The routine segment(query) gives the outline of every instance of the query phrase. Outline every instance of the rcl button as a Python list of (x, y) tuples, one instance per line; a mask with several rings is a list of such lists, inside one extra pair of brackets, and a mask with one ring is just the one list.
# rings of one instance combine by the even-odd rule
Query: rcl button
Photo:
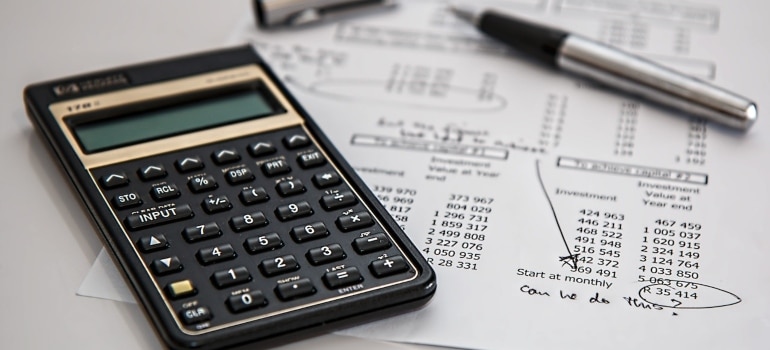
[(175, 198), (180, 196), (181, 194), (176, 185), (172, 183), (168, 184), (163, 182), (162, 184), (154, 185), (150, 191), (152, 198), (157, 201), (170, 199)]
[(213, 316), (208, 308), (204, 306), (195, 307), (183, 310), (180, 312), (180, 316), (185, 324), (190, 325), (199, 323), (210, 320)]

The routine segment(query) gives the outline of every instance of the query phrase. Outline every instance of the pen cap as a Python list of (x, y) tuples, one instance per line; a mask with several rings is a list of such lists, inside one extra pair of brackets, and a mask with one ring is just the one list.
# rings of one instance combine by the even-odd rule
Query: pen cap
[(256, 22), (259, 27), (268, 28), (288, 26), (289, 27), (305, 25), (348, 15), (356, 14), (365, 11), (393, 8), (397, 4), (397, 0), (254, 0), (253, 5)]

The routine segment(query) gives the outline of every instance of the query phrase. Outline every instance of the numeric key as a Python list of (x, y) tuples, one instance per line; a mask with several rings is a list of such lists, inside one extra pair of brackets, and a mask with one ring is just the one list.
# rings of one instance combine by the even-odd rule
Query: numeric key
[(308, 216), (313, 214), (313, 210), (307, 201), (303, 201), (301, 202), (293, 203), (286, 205), (279, 206), (275, 211), (276, 216), (282, 221), (286, 221), (302, 217)]
[(247, 268), (243, 266), (239, 266), (231, 269), (220, 271), (215, 272), (211, 277), (212, 282), (216, 287), (221, 289), (229, 287), (235, 285), (245, 283), (251, 280), (251, 276)]
[(309, 262), (314, 265), (319, 265), (327, 263), (344, 259), (346, 255), (341, 245), (335, 243), (311, 249), (307, 252), (306, 256)]
[(274, 250), (280, 248), (284, 245), (280, 237), (277, 233), (270, 233), (249, 238), (244, 242), (244, 246), (249, 253), (255, 254), (268, 251)]
[(214, 263), (228, 260), (233, 259), (237, 256), (233, 248), (230, 244), (223, 244), (217, 246), (205, 248), (199, 250), (196, 255), (200, 263), (204, 265), (208, 265)]
[(263, 274), (267, 277), (275, 276), (276, 275), (293, 271), (299, 269), (299, 265), (296, 259), (293, 255), (285, 255), (277, 257), (263, 260), (259, 265), (259, 267)]
[(267, 300), (263, 294), (260, 290), (255, 290), (237, 295), (231, 296), (227, 299), (227, 306), (233, 313), (237, 313), (265, 306), (267, 305)]
[(258, 211), (252, 213), (246, 214), (239, 216), (232, 217), (229, 221), (231, 226), (236, 232), (240, 232), (256, 228), (265, 226), (268, 224), (268, 220), (262, 212)]
[(190, 243), (214, 238), (222, 235), (222, 232), (219, 227), (215, 222), (212, 222), (204, 224), (185, 228), (182, 233), (185, 240)]

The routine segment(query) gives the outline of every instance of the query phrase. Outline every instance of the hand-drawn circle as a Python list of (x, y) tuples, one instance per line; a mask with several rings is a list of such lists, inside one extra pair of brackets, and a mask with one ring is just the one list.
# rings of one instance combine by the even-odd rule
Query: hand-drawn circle
[(680, 309), (702, 309), (724, 307), (739, 303), (743, 300), (735, 294), (723, 289), (700, 283), (694, 282), (675, 280), (664, 280), (665, 282), (654, 283), (643, 286), (638, 293), (639, 297), (645, 301), (651, 304), (662, 307)]

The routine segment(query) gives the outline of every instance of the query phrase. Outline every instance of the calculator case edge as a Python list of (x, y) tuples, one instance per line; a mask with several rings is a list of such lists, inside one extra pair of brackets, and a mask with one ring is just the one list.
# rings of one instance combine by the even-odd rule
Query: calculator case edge
[[(302, 332), (309, 335), (349, 326), (353, 324), (383, 317), (383, 313), (373, 314), (374, 311), (389, 310), (384, 316), (415, 308), (427, 302), (436, 290), (435, 274), (416, 248), (390, 216), (379, 215), (386, 211), (309, 115), (289, 92), (271, 69), (249, 45), (240, 47), (160, 60), (59, 79), (27, 86), (24, 90), (24, 100), (28, 115), (51, 149), (58, 155), (58, 159), (100, 232), (100, 236), (109, 250), (111, 256), (142, 306), (146, 314), (156, 326), (154, 328), (165, 342), (173, 347), (186, 348), (205, 348), (238, 345), (247, 342), (279, 343), (297, 338), (295, 332)], [(325, 311), (343, 314), (340, 319), (322, 322), (322, 318), (315, 320), (305, 319), (294, 313), (275, 317), (281, 325), (294, 320), (307, 325), (303, 328), (289, 330), (286, 334), (262, 339), (252, 339), (254, 329), (266, 322), (261, 320), (232, 327), (221, 332), (192, 336), (179, 332), (175, 320), (166, 313), (164, 302), (150, 287), (152, 282), (144, 269), (139, 268), (143, 264), (134, 251), (114, 242), (112, 235), (123, 234), (122, 228), (111, 220), (102, 221), (101, 217), (111, 218), (113, 214), (108, 208), (97, 204), (103, 200), (101, 193), (92, 181), (86, 181), (92, 177), (84, 166), (78, 166), (80, 160), (54, 120), (46, 116), (49, 112), (46, 107), (52, 103), (69, 98), (56, 99), (51, 90), (51, 86), (113, 73), (129, 72), (129, 76), (133, 76), (133, 85), (142, 85), (228, 67), (239, 64), (258, 64), (274, 82), (305, 121), (304, 125), (324, 150), (335, 158), (337, 164), (345, 173), (357, 192), (365, 198), (382, 224), (390, 230), (394, 239), (415, 259), (410, 259), (416, 268), (420, 269), (418, 279), (410, 282), (347, 298), (343, 304), (335, 302), (321, 306)], [(400, 305), (389, 302), (380, 308), (374, 301), (381, 298), (400, 300)], [(158, 67), (167, 67), (173, 62), (173, 69), (164, 71)], [(361, 308), (362, 312), (350, 312), (350, 307)], [(221, 60), (222, 54), (230, 55), (231, 60)], [(192, 63), (180, 64), (180, 60), (188, 60)], [(109, 92), (109, 88), (94, 93)], [(200, 63), (208, 58), (207, 64)], [(154, 76), (151, 80), (144, 75)]]

